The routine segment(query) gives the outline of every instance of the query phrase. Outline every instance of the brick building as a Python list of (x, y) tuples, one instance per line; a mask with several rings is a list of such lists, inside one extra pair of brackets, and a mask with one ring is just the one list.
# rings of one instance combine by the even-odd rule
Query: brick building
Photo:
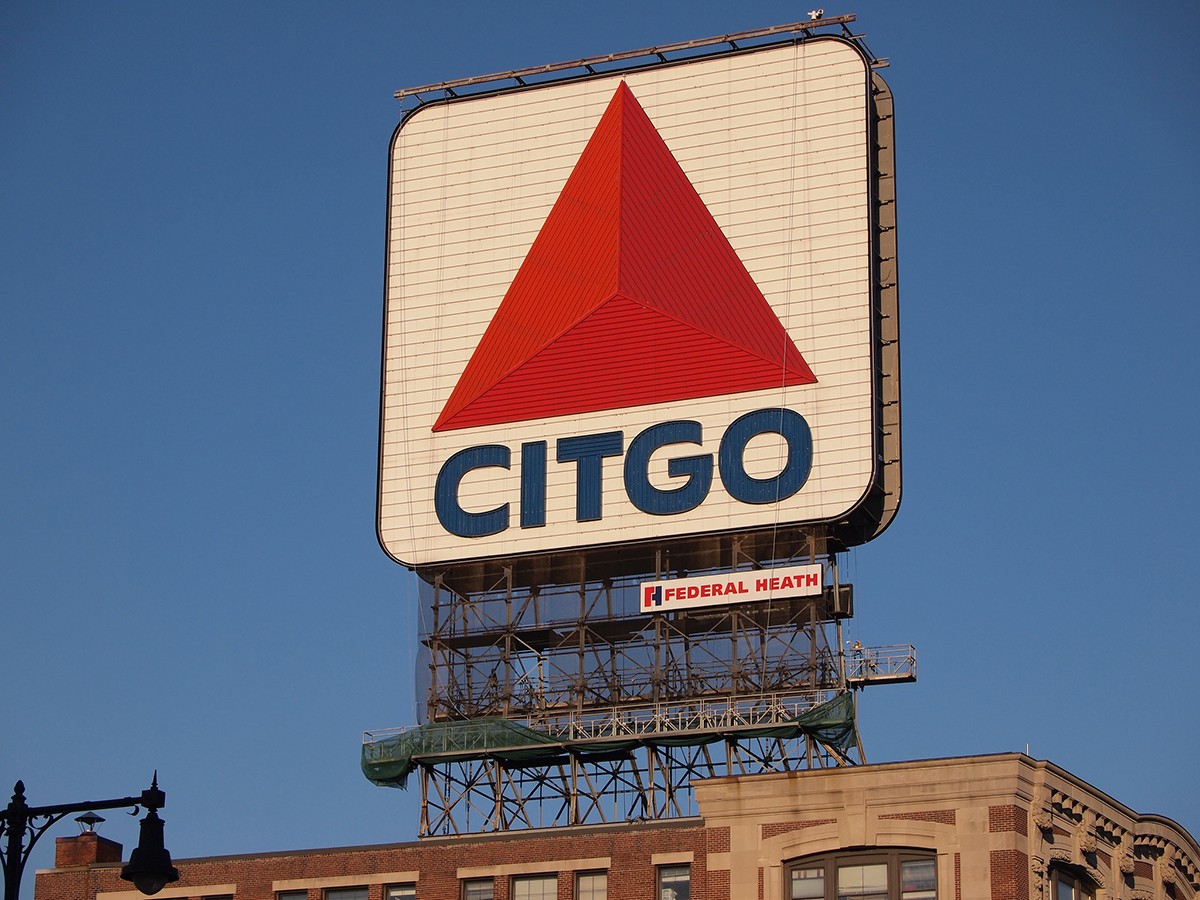
[[(211, 900), (487, 900), (584, 900), (652, 898), (667, 900), (815, 900), (844, 897), (877, 900), (1082, 900), (1192, 900), (1200, 894), (1200, 847), (1186, 830), (1163, 816), (1138, 813), (1051, 763), (1014, 753), (713, 779), (694, 785), (701, 816), (671, 821), (430, 838), (410, 843), (265, 853), (176, 860), (182, 878), (157, 896)], [(34, 900), (134, 900), (140, 895), (119, 878), (121, 848), (100, 836), (58, 838), (56, 868), (37, 872)]]

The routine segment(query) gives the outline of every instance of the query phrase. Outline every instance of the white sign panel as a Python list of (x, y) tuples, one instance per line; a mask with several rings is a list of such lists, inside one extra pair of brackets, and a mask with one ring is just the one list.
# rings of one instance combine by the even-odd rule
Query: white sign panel
[(380, 542), (396, 560), (414, 566), (832, 520), (856, 508), (872, 484), (877, 459), (872, 334), (872, 232), (868, 113), (869, 68), (852, 43), (831, 39), (441, 103), (417, 108), (398, 128), (392, 150), (379, 513)]
[(822, 592), (822, 567), (818, 565), (806, 565), (764, 570), (754, 570), (729, 574), (680, 578), (640, 584), (641, 612), (667, 612), (682, 608), (693, 608), (818, 595)]

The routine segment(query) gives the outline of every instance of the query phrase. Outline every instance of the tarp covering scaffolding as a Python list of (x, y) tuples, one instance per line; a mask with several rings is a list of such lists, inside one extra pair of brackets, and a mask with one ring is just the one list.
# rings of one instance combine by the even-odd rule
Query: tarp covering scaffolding
[(591, 737), (585, 740), (567, 740), (498, 717), (458, 722), (428, 723), (382, 739), (363, 743), (360, 766), (368, 779), (377, 785), (406, 788), (408, 776), (422, 763), (434, 765), (457, 760), (495, 759), (510, 767), (553, 764), (575, 757), (587, 760), (613, 759), (628, 756), (638, 747), (683, 747), (754, 738), (811, 738), (845, 758), (857, 744), (854, 697), (848, 691), (795, 717), (756, 727), (686, 733), (656, 733)]

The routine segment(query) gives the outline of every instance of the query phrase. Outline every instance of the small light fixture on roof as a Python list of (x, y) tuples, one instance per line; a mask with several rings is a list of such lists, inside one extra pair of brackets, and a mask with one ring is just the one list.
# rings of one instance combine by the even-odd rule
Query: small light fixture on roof
[(80, 826), (81, 833), (91, 833), (95, 831), (97, 826), (107, 820), (93, 811), (87, 811), (74, 819)]

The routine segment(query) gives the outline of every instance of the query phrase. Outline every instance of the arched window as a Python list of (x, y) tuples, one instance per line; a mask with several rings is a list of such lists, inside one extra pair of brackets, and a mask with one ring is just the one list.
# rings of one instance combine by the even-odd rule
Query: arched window
[(937, 875), (936, 856), (931, 852), (901, 849), (873, 849), (861, 851), (842, 851), (805, 858), (789, 863), (785, 869), (784, 897), (788, 900), (937, 900)]
[(1053, 900), (1095, 900), (1095, 887), (1087, 876), (1072, 868), (1057, 866), (1051, 869), (1052, 896)]

